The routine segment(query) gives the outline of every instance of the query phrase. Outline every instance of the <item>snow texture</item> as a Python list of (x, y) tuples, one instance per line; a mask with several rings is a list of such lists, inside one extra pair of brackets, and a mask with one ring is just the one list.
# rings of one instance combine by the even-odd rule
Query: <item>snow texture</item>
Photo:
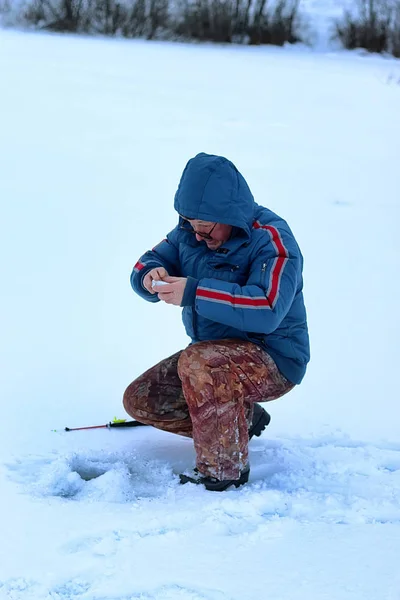
[[(0, 31), (0, 65), (1, 333), (0, 512), (0, 600), (394, 600), (400, 600), (400, 450), (397, 370), (399, 359), (399, 185), (398, 181), (400, 77), (398, 61), (344, 52), (319, 53), (300, 48), (246, 48), (134, 42)], [(147, 304), (131, 292), (128, 276), (143, 251), (156, 245), (177, 222), (172, 199), (186, 159), (201, 151), (226, 155), (242, 170), (258, 202), (280, 213), (291, 225), (305, 256), (305, 294), (313, 356), (304, 382), (284, 398), (268, 405), (272, 420), (264, 435), (250, 442), (250, 484), (218, 495), (192, 485), (179, 486), (178, 474), (194, 465), (192, 440), (147, 428), (65, 432), (62, 428), (106, 423), (115, 416), (124, 418), (121, 399), (125, 387), (145, 369), (187, 344), (177, 306)]]

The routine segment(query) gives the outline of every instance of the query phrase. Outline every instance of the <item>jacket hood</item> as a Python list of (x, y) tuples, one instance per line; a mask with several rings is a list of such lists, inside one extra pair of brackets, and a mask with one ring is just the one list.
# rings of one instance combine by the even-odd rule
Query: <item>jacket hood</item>
[(189, 160), (184, 170), (175, 196), (174, 207), (180, 216), (188, 218), (227, 224), (242, 229), (249, 237), (251, 230), (255, 206), (254, 198), (244, 178), (231, 161), (223, 157), (201, 153)]

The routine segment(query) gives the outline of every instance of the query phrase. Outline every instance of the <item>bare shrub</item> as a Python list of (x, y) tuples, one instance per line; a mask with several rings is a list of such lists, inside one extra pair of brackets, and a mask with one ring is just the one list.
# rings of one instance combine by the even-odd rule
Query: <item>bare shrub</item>
[(24, 17), (27, 22), (31, 24), (38, 25), (46, 29), (54, 31), (70, 32), (85, 31), (85, 21), (84, 17), (86, 10), (83, 0), (33, 0), (25, 9)]
[(274, 0), (271, 5), (267, 0), (181, 0), (176, 18), (175, 32), (188, 38), (218, 42), (234, 42), (256, 44), (271, 44), (282, 45), (286, 42), (294, 42), (299, 40), (299, 36), (296, 31), (299, 5), (300, 0)]
[(168, 4), (169, 0), (149, 0), (149, 27), (150, 29), (147, 35), (147, 39), (152, 39), (156, 36), (156, 32), (166, 28), (168, 23)]
[(396, 58), (400, 58), (400, 2), (398, 2), (393, 11), (393, 17), (391, 33), (391, 52)]
[(335, 33), (346, 49), (350, 49), (363, 48), (369, 51), (378, 53), (387, 52), (395, 56), (400, 57), (400, 0), (358, 0), (355, 12), (346, 10), (342, 18), (335, 23)]
[(122, 34), (126, 37), (132, 38), (139, 37), (146, 37), (147, 23), (147, 19), (146, 0), (136, 0), (128, 10), (127, 16), (122, 27)]
[(0, 16), (8, 16), (11, 12), (11, 5), (10, 0), (0, 0)]
[(272, 8), (268, 8), (267, 4), (267, 0), (257, 0), (257, 8), (254, 14), (252, 22), (248, 25), (249, 42), (252, 44), (270, 44), (282, 46), (287, 42), (294, 43), (300, 40), (300, 36), (297, 31), (297, 23), (299, 11), (299, 4), (300, 0), (279, 0)]
[(175, 21), (174, 27), (175, 33), (188, 39), (193, 39), (203, 41), (231, 42), (234, 28), (234, 6), (241, 0), (183, 0), (178, 4), (178, 8), (174, 17)]
[(113, 0), (95, 0), (92, 4), (88, 6), (88, 26), (90, 30), (107, 35), (114, 35), (121, 31), (127, 18), (127, 8), (122, 4)]
[(158, 30), (168, 28), (168, 0), (32, 0), (24, 10), (24, 20), (30, 24), (52, 31), (95, 33), (110, 35), (120, 34), (126, 37), (146, 37), (150, 40), (157, 35)]

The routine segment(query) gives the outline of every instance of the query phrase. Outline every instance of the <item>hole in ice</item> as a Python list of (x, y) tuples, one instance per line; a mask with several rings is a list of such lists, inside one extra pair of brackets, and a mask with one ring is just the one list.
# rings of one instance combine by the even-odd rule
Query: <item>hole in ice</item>
[(176, 483), (171, 466), (163, 462), (138, 459), (130, 454), (95, 452), (81, 455), (77, 453), (55, 457), (45, 462), (41, 459), (35, 464), (31, 462), (30, 467), (31, 474), (28, 481), (29, 491), (40, 496), (53, 496), (70, 499), (79, 500), (85, 499), (114, 502), (130, 502), (140, 497), (154, 497), (164, 493)]
[(76, 473), (80, 476), (82, 480), (87, 481), (100, 477), (109, 471), (112, 466), (111, 464), (106, 465), (103, 463), (90, 460), (75, 459), (75, 460), (71, 462), (71, 470)]

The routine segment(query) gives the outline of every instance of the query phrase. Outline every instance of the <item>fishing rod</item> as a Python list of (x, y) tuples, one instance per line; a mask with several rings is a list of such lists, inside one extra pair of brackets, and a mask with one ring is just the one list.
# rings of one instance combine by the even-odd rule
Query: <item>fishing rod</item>
[[(64, 431), (76, 431), (96, 429), (126, 428), (144, 426), (148, 425), (135, 420), (131, 421), (127, 421), (123, 419), (118, 419), (114, 418), (113, 420), (106, 424), (102, 425), (88, 426), (71, 428), (67, 427), (64, 428)], [(58, 432), (61, 430), (51, 430), (54, 432)]]

